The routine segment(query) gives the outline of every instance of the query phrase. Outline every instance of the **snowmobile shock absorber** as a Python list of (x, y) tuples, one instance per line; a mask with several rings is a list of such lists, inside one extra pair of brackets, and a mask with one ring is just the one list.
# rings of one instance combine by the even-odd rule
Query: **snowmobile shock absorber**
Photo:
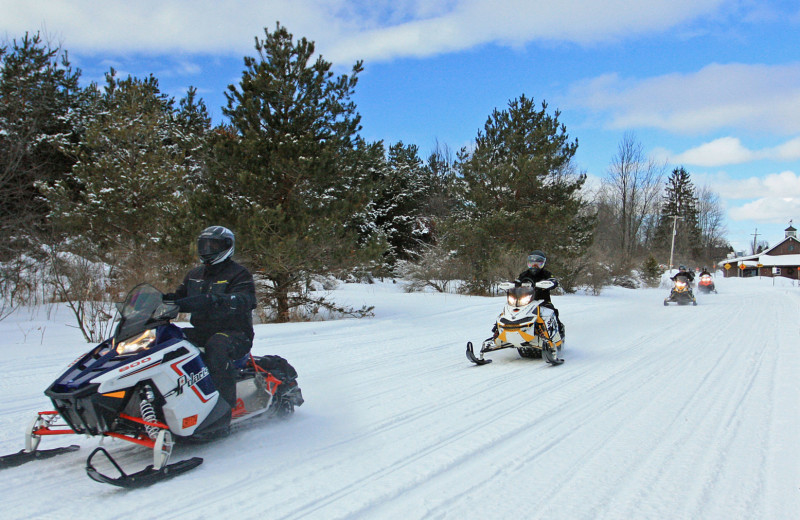
[(158, 419), (154, 408), (151, 402), (156, 398), (152, 390), (149, 386), (144, 386), (140, 393), (140, 411), (142, 419), (145, 421), (144, 427), (148, 435), (151, 439), (155, 440), (158, 435), (160, 428), (147, 424), (148, 423), (157, 423)]

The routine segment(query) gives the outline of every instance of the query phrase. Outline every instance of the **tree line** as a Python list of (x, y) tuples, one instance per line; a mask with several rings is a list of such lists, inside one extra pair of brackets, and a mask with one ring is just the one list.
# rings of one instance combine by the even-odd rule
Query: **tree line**
[[(81, 72), (71, 66), (66, 51), (29, 34), (0, 46), (0, 225), (5, 239), (0, 246), (5, 301), (36, 299), (41, 292), (22, 275), (37, 265), (50, 265), (62, 298), (81, 290), (87, 299), (112, 298), (139, 281), (148, 281), (164, 289), (172, 288), (195, 261), (194, 238), (207, 225), (224, 225), (237, 233), (237, 257), (255, 273), (259, 289), (259, 311), (263, 320), (285, 321), (322, 310), (359, 313), (337, 307), (314, 291), (333, 278), (403, 277), (421, 286), (483, 294), (521, 272), (528, 251), (543, 248), (567, 292), (585, 286), (599, 287), (618, 275), (642, 268), (646, 260), (663, 257), (671, 215), (681, 215), (678, 249), (685, 259), (710, 260), (725, 244), (719, 202), (709, 190), (694, 190), (688, 173), (680, 167), (664, 184), (662, 167), (648, 161), (632, 134), (625, 137), (600, 190), (593, 194), (585, 189), (586, 173), (577, 171), (573, 158), (579, 146), (559, 120), (560, 112), (523, 94), (491, 113), (471, 145), (455, 152), (440, 142), (426, 158), (416, 145), (363, 140), (359, 113), (352, 98), (364, 65), (358, 60), (346, 74), (334, 75), (331, 63), (316, 55), (313, 41), (295, 37), (279, 23), (255, 41), (255, 55), (245, 57), (241, 80), (225, 90), (224, 122), (214, 124), (193, 87), (178, 101), (162, 93), (156, 77), (121, 77), (111, 68), (102, 84), (79, 85)], [(88, 268), (104, 282), (86, 282)]]

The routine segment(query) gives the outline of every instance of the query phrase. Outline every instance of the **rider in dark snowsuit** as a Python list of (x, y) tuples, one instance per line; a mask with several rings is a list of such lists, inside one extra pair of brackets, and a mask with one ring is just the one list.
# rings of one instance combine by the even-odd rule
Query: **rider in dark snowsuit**
[[(192, 328), (183, 329), (185, 336), (194, 344), (204, 348), (203, 357), (215, 385), (223, 399), (234, 409), (236, 400), (235, 375), (231, 363), (245, 355), (251, 350), (254, 335), (252, 315), (256, 302), (254, 281), (250, 272), (230, 258), (234, 251), (235, 239), (232, 231), (220, 226), (213, 226), (203, 230), (198, 239), (198, 253), (203, 264), (191, 269), (175, 292), (164, 295), (164, 301), (174, 301), (180, 308), (181, 312), (190, 312)], [(229, 411), (221, 422), (220, 426), (227, 426), (231, 417)]]
[(694, 279), (694, 273), (688, 270), (684, 265), (680, 265), (679, 268), (678, 273), (671, 277), (671, 279), (673, 282), (680, 276), (685, 276), (688, 281), (688, 289), (690, 294), (694, 294), (692, 290)]
[[(559, 317), (559, 312), (552, 303), (550, 293), (550, 291), (558, 286), (558, 282), (548, 270), (544, 269), (546, 261), (546, 256), (541, 250), (534, 250), (529, 255), (527, 261), (528, 268), (520, 274), (515, 282), (518, 287), (523, 283), (530, 283), (534, 290), (534, 299), (539, 300), (544, 300), (543, 306), (550, 308), (554, 311), (558, 324), (560, 334), (563, 340), (565, 336), (564, 326)], [(545, 280), (549, 280), (555, 284), (549, 289), (543, 289), (536, 287), (536, 283)]]

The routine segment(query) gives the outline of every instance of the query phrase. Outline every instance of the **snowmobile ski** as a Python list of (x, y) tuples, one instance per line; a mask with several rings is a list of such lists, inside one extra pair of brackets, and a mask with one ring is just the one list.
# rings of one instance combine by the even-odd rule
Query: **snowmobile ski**
[[(135, 473), (127, 474), (103, 447), (97, 447), (89, 456), (86, 463), (86, 470), (89, 477), (98, 482), (129, 489), (146, 487), (171, 478), (186, 472), (200, 465), (204, 460), (199, 457), (193, 457), (189, 459), (166, 465), (159, 469), (155, 469), (153, 465), (149, 465), (144, 469)], [(99, 453), (103, 453), (119, 473), (119, 477), (112, 477), (99, 472), (92, 464), (92, 458)]]
[(492, 359), (478, 358), (476, 357), (473, 350), (473, 346), (472, 342), (467, 342), (466, 355), (467, 359), (477, 365), (482, 365), (487, 364), (492, 362)]
[(47, 459), (62, 454), (79, 450), (79, 445), (72, 445), (68, 446), (44, 450), (26, 451), (24, 449), (16, 453), (4, 456), (0, 456), (0, 469), (15, 467), (33, 460)]
[(564, 363), (564, 359), (557, 358), (557, 353), (558, 352), (546, 347), (542, 349), (543, 357), (545, 358), (546, 362), (554, 366), (556, 366)]

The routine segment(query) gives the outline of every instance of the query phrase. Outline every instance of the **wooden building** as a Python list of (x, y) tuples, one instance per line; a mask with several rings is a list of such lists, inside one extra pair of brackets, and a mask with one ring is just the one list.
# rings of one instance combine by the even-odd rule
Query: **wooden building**
[(752, 255), (730, 258), (718, 263), (724, 270), (725, 277), (774, 276), (781, 276), (793, 279), (800, 279), (800, 241), (797, 237), (797, 230), (791, 224), (785, 231), (785, 238), (774, 246), (760, 253)]

